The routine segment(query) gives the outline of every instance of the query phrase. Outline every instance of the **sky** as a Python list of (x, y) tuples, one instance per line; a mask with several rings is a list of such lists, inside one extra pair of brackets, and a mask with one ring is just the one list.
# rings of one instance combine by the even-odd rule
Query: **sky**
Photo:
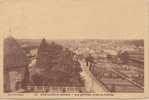
[(144, 38), (144, 34), (148, 32), (148, 13), (146, 0), (0, 0), (0, 33), (4, 36), (12, 35), (17, 38), (44, 38), (42, 37), (49, 38), (110, 38), (119, 39)]

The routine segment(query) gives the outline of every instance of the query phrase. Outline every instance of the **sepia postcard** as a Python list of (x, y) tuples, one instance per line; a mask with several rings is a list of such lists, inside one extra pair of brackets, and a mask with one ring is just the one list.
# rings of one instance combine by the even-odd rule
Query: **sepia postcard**
[(100, 98), (149, 98), (149, 22), (149, 4), (148, 0), (0, 0), (0, 98), (8, 98), (19, 99), (23, 98), (27, 99), (38, 98), (83, 98), (87, 99)]

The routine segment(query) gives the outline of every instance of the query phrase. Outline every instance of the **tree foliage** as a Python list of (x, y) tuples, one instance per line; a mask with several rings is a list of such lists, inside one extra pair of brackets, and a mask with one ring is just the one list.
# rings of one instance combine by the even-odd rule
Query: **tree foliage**
[(82, 78), (80, 77), (80, 73), (82, 70), (79, 62), (73, 59), (74, 53), (68, 49), (63, 48), (62, 46), (57, 44), (53, 42), (49, 44), (44, 38), (41, 42), (40, 46), (38, 50), (38, 55), (37, 62), (36, 66), (42, 70), (42, 74), (44, 82), (45, 82), (44, 84), (48, 85), (69, 86), (82, 86), (84, 84)]

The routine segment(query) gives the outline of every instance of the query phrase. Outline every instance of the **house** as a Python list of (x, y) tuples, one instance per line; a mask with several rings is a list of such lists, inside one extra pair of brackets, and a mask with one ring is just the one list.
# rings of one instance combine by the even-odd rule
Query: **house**
[[(22, 82), (22, 80), (26, 79), (25, 77), (26, 71), (28, 65), (28, 61), (27, 57), (25, 53), (19, 44), (17, 40), (16, 40), (12, 37), (8, 37), (4, 39), (4, 92), (13, 92), (17, 91), (17, 86), (18, 82)], [(29, 77), (28, 74), (26, 77)]]

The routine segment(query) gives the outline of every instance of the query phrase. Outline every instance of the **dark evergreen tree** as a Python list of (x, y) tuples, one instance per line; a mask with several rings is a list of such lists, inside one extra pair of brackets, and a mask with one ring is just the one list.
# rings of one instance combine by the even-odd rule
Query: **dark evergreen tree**
[(80, 66), (79, 62), (73, 60), (74, 53), (70, 51), (69, 52), (69, 49), (64, 49), (62, 46), (57, 44), (53, 42), (49, 44), (49, 42), (48, 44), (44, 38), (41, 42), (38, 52), (37, 65), (37, 67), (42, 69), (42, 74), (45, 84), (45, 85), (49, 85), (54, 86), (52, 85), (65, 86), (75, 86), (75, 85), (79, 86), (83, 85), (83, 81), (79, 81), (81, 80), (80, 73), (82, 70)]

